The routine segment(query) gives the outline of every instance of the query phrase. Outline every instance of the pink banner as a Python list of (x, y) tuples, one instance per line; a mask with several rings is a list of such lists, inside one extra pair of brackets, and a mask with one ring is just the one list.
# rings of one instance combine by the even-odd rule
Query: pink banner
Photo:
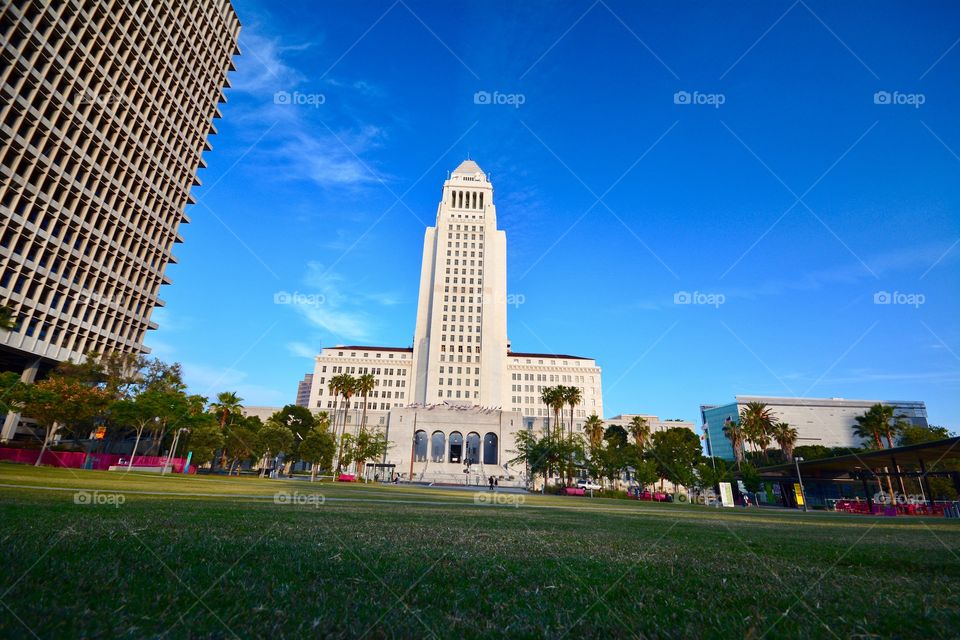
[[(51, 451), (44, 452), (41, 464), (48, 466), (84, 469), (103, 470), (108, 470), (110, 466), (126, 466), (129, 462), (129, 456), (123, 456), (115, 454)], [(35, 464), (39, 454), (39, 450), (30, 449), (0, 448), (0, 459), (25, 464)], [(134, 457), (133, 467), (161, 467), (166, 460), (166, 456), (143, 456), (139, 455)], [(173, 458), (171, 464), (173, 473), (182, 473), (186, 458)], [(189, 473), (195, 473), (195, 467), (191, 466)]]

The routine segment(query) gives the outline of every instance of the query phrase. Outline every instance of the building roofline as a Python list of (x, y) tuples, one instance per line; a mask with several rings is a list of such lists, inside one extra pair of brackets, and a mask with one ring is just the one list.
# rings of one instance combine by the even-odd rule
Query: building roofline
[(413, 353), (413, 347), (397, 347), (375, 346), (349, 345), (339, 345), (332, 347), (325, 347), (324, 350), (354, 350), (377, 351), (404, 352)]
[(524, 352), (519, 352), (507, 351), (507, 357), (549, 358), (564, 359), (587, 360), (592, 360), (592, 358), (563, 354), (528, 353)]

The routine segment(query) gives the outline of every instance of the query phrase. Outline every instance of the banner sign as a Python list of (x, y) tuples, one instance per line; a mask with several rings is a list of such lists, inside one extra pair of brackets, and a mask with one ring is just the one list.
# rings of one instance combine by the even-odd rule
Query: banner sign
[(733, 507), (735, 506), (731, 483), (727, 482), (719, 482), (721, 502), (723, 507)]

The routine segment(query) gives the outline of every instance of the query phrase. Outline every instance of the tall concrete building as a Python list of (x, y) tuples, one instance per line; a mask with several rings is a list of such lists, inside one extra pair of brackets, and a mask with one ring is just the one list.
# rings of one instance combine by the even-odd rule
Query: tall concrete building
[(475, 162), (467, 160), (458, 166), (444, 184), (435, 227), (426, 228), (421, 272), (417, 320), (413, 348), (413, 365), (416, 384), (413, 401), (421, 404), (447, 402), (502, 407), (506, 378), (507, 330), (506, 321), (506, 235), (498, 229), (491, 182)]
[[(742, 408), (750, 402), (761, 402), (768, 406), (775, 422), (786, 422), (798, 430), (797, 446), (814, 445), (856, 448), (864, 445), (854, 434), (855, 418), (863, 414), (873, 405), (879, 403), (894, 407), (896, 415), (902, 415), (914, 424), (927, 426), (927, 414), (925, 404), (921, 401), (902, 401), (862, 400), (838, 398), (807, 398), (748, 396), (737, 395), (734, 402), (720, 405), (701, 405), (701, 416), (706, 433), (706, 454), (732, 460), (734, 456), (732, 445), (722, 430), (728, 420), (737, 422)], [(771, 448), (778, 448), (777, 442), (771, 442)]]
[[(594, 360), (574, 355), (513, 352), (507, 334), (506, 234), (497, 227), (493, 185), (475, 161), (465, 160), (444, 181), (435, 224), (425, 231), (416, 322), (412, 347), (344, 346), (325, 348), (316, 358), (309, 407), (329, 411), (343, 404), (328, 389), (332, 376), (373, 374), (378, 383), (366, 399), (366, 425), (385, 428), (392, 445), (386, 461), (396, 465), (397, 472), (412, 478), (463, 479), (464, 465), (477, 469), (476, 475), (513, 476), (506, 462), (513, 447), (513, 433), (520, 429), (542, 429), (554, 414), (539, 399), (543, 388), (560, 384), (580, 387), (583, 401), (575, 410), (575, 429), (580, 430), (589, 414), (603, 415), (601, 371)], [(365, 400), (353, 397), (350, 414), (344, 418), (349, 431), (357, 429)]]
[[(240, 23), (229, 1), (132, 3), (119, 0), (91, 0), (83, 3), (16, 0), (0, 5), (0, 255), (0, 305), (11, 308), (17, 324), (11, 332), (0, 332), (0, 369), (22, 371), (26, 381), (61, 361), (79, 359), (89, 352), (142, 352), (146, 331), (157, 327), (150, 319), (153, 308), (161, 305), (160, 286), (171, 283), (164, 273), (174, 245), (182, 240), (177, 228), (188, 221), (183, 208), (191, 202), (190, 187), (200, 184), (196, 174), (212, 133), (237, 48)], [(9, 415), (1, 437), (10, 438), (17, 422)]]

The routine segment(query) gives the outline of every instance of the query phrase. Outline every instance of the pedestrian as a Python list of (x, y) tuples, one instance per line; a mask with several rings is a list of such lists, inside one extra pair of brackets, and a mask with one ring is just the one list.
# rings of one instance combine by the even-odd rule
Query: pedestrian
[(498, 489), (499, 483), (499, 479), (495, 477), (494, 480), (494, 484)]
[(494, 488), (494, 483), (495, 481), (493, 476), (490, 476), (489, 479), (489, 489), (492, 491)]

